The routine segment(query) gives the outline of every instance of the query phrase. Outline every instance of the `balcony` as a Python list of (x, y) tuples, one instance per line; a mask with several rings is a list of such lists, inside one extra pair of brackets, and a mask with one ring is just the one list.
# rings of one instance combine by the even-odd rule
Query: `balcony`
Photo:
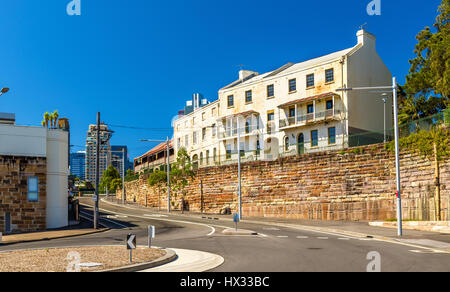
[[(240, 129), (240, 133), (241, 137), (255, 135), (259, 134), (259, 126), (257, 125), (253, 125), (247, 124), (245, 127)], [(225, 140), (226, 139), (230, 139), (237, 138), (238, 134), (238, 129), (236, 128), (225, 128), (224, 131), (219, 134), (219, 139)]]
[(340, 120), (342, 111), (337, 109), (331, 109), (321, 112), (317, 112), (304, 115), (299, 115), (296, 117), (291, 117), (284, 119), (280, 119), (279, 124), (281, 130), (289, 128), (293, 128), (321, 122), (332, 120)]

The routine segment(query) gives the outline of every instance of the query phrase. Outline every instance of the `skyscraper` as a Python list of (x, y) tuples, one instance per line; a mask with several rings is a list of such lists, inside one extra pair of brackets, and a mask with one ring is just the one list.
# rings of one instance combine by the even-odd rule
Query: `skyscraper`
[[(95, 182), (96, 170), (96, 151), (97, 143), (96, 139), (97, 131), (97, 125), (90, 125), (87, 133), (86, 150), (86, 170), (85, 174), (86, 176), (86, 180), (90, 182)], [(110, 143), (111, 133), (108, 128), (108, 126), (102, 123), (100, 127), (100, 157), (99, 178), (101, 178), (108, 165), (108, 161), (111, 161), (110, 153), (111, 149)]]
[(128, 169), (131, 169), (131, 163), (130, 163), (128, 154), (128, 150), (127, 146), (111, 146), (111, 165), (116, 168), (119, 172), (121, 177), (122, 177), (123, 171), (123, 155), (122, 151), (124, 150), (125, 160), (125, 174)]
[(71, 174), (76, 176), (82, 180), (85, 180), (85, 172), (86, 152), (82, 151), (78, 151), (80, 152), (70, 154), (70, 170)]

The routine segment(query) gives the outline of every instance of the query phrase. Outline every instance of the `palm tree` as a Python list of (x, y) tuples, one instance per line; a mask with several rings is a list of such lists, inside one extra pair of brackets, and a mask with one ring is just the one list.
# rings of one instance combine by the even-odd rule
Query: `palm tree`
[(42, 127), (43, 127), (47, 126), (46, 125), (45, 119), (44, 120), (43, 119), (41, 123)]
[(50, 114), (47, 112), (45, 112), (44, 115), (45, 126), (48, 128), (50, 119)]
[(54, 120), (54, 126), (52, 127), (56, 128), (57, 124), (57, 121), (59, 117), (59, 114), (57, 110), (55, 110), (52, 115)]

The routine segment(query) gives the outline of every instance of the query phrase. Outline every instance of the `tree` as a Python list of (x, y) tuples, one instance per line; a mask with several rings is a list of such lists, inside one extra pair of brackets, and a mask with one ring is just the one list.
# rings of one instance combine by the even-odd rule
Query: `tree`
[(438, 10), (439, 14), (434, 25), (434, 31), (428, 26), (416, 36), (418, 42), (414, 51), (416, 57), (410, 61), (411, 66), (404, 89), (406, 94), (406, 98), (400, 102), (400, 113), (403, 123), (439, 113), (449, 105), (450, 95), (450, 15), (450, 0), (443, 0)]
[(118, 188), (122, 187), (122, 181), (119, 173), (117, 169), (112, 166), (109, 166), (107, 170), (103, 173), (99, 187), (100, 191), (106, 189), (111, 192), (115, 192)]
[(53, 128), (56, 128), (58, 117), (59, 119), (59, 114), (57, 110), (55, 110), (52, 114), (52, 120)]
[[(171, 184), (175, 192), (181, 193), (183, 198), (187, 195), (185, 189), (190, 179), (194, 178), (194, 173), (192, 165), (191, 160), (185, 148), (181, 148), (178, 152), (177, 157), (177, 161), (174, 163), (170, 172), (171, 180)], [(175, 194), (175, 200), (177, 197)]]
[(45, 127), (47, 127), (48, 129), (50, 118), (50, 114), (47, 112), (45, 112), (43, 116), (43, 122), (45, 123)]

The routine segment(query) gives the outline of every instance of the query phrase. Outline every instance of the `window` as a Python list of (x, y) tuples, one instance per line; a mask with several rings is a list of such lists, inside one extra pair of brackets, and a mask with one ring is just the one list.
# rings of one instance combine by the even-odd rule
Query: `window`
[(314, 87), (315, 84), (314, 79), (314, 74), (309, 74), (311, 75), (307, 75), (306, 80), (307, 78), (307, 88)]
[(204, 128), (202, 130), (202, 140), (205, 141), (206, 139), (206, 130), (208, 129)]
[(296, 113), (295, 107), (293, 107), (289, 109), (289, 116), (290, 118), (295, 117), (295, 111)]
[(326, 102), (326, 109), (328, 110), (332, 110), (334, 106), (333, 102), (334, 101), (330, 100)]
[(28, 180), (28, 201), (32, 202), (36, 202), (39, 200), (38, 191), (39, 193), (38, 178), (36, 177), (29, 177)]
[(274, 85), (268, 85), (267, 88), (267, 97), (274, 97)]
[(245, 133), (248, 134), (250, 133), (251, 129), (251, 120), (249, 119), (247, 119), (245, 123)]
[(228, 107), (233, 107), (234, 105), (234, 97), (235, 96), (231, 95), (229, 96), (228, 97)]
[(290, 147), (289, 142), (289, 137), (285, 137), (284, 142), (285, 140), (285, 152), (288, 152)]
[(336, 128), (334, 127), (328, 129), (328, 141), (330, 145), (332, 144), (336, 144)]
[(217, 159), (217, 150), (215, 147), (213, 150), (213, 159), (215, 163)]
[(325, 71), (326, 83), (329, 83), (334, 81), (334, 69), (329, 69)]
[(193, 144), (197, 144), (197, 132), (193, 132)]
[(216, 124), (213, 124), (212, 127), (212, 137), (215, 137), (217, 134), (217, 129)]
[(296, 79), (292, 79), (290, 80), (289, 81), (289, 92), (293, 92), (297, 90), (296, 85)]
[(267, 132), (268, 134), (272, 133), (272, 130), (276, 130), (271, 128), (273, 128), (273, 124), (272, 126), (274, 119), (274, 111), (270, 111), (268, 112), (267, 121), (268, 119), (267, 126)]
[(252, 91), (250, 90), (248, 91), (246, 91), (245, 94), (245, 99), (246, 103), (251, 103), (252, 101)]
[(211, 112), (212, 116), (215, 116), (216, 114), (216, 108), (214, 107)]
[(314, 130), (312, 131), (311, 132), (311, 146), (313, 147), (317, 147), (318, 145), (318, 130)]
[(206, 118), (206, 113), (204, 113), (206, 112), (202, 113), (202, 120), (204, 121)]
[(181, 138), (178, 138), (177, 141), (177, 148), (179, 149), (181, 146)]
[(231, 159), (232, 152), (231, 149), (231, 145), (227, 145), (226, 150), (227, 148), (226, 153), (226, 158), (227, 160)]
[(185, 145), (183, 146), (188, 147), (189, 145), (189, 137), (187, 134), (185, 137)]
[(310, 114), (314, 113), (314, 104), (311, 104), (307, 105), (307, 113)]

